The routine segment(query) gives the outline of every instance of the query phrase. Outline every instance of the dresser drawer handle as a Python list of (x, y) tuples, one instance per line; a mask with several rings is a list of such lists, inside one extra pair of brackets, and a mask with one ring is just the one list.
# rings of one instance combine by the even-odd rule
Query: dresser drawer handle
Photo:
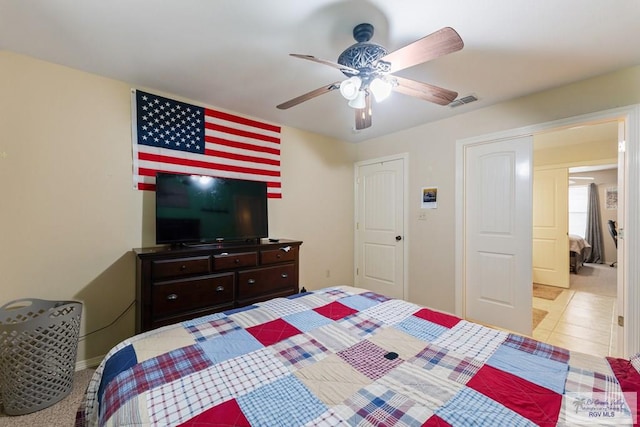
[(286, 273), (282, 273), (281, 276), (283, 278), (288, 278), (288, 274)]
[(220, 286), (222, 285), (216, 287), (216, 292), (220, 292), (224, 291), (225, 287), (224, 289), (224, 286)]
[(167, 295), (166, 299), (170, 301), (177, 300), (178, 297), (177, 294), (174, 293), (172, 294)]
[(255, 284), (256, 281), (253, 279), (248, 279), (247, 282), (247, 284), (251, 285)]
[(234, 263), (237, 264), (241, 263), (240, 262), (240, 259), (236, 258), (235, 260), (234, 258)]
[(276, 256), (277, 259), (280, 259), (282, 256), (279, 252)]
[(187, 266), (183, 264), (182, 266), (181, 264), (180, 270), (183, 271), (187, 269)]

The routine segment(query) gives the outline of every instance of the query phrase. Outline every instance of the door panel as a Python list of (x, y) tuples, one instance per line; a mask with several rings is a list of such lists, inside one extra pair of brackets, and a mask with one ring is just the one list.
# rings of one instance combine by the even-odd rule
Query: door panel
[(362, 164), (357, 167), (357, 209), (356, 244), (356, 285), (395, 298), (404, 298), (404, 158), (372, 163)]
[(507, 329), (527, 335), (531, 335), (532, 315), (531, 252), (531, 186), (530, 182), (532, 138), (528, 136), (467, 146), (465, 150), (464, 183), (464, 211), (465, 261), (463, 282), (465, 299), (464, 309), (466, 317), (477, 322)]
[(569, 251), (568, 228), (568, 172), (567, 168), (536, 170), (533, 179), (533, 282), (548, 285), (569, 288)]

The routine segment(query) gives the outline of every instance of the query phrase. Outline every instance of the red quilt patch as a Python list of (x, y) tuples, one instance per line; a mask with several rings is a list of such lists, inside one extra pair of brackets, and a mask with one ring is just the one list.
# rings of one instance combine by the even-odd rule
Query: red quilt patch
[(358, 312), (357, 310), (353, 309), (342, 304), (339, 302), (335, 301), (329, 304), (313, 309), (318, 313), (330, 319), (334, 320), (338, 320)]
[(423, 423), (421, 427), (450, 427), (452, 426), (441, 418), (434, 414), (424, 423)]
[(461, 319), (455, 316), (443, 313), (438, 312), (428, 309), (424, 308), (415, 313), (414, 312), (414, 316), (421, 318), (448, 328), (451, 328), (461, 321)]
[(540, 426), (556, 426), (562, 402), (562, 396), (548, 389), (485, 364), (467, 384), (467, 386), (483, 394), (535, 423)]
[[(623, 392), (630, 393), (636, 393), (636, 398), (640, 396), (640, 373), (637, 372), (629, 360), (610, 357), (606, 357), (621, 387)], [(638, 424), (638, 414), (640, 410), (638, 402), (628, 401), (633, 417), (634, 426)]]
[(233, 426), (244, 427), (250, 427), (250, 423), (245, 417), (235, 399), (227, 401), (203, 412), (189, 420), (179, 425), (181, 427), (194, 427), (198, 426), (223, 427)]
[(251, 327), (247, 328), (246, 330), (265, 346), (269, 346), (293, 336), (301, 333), (302, 332), (282, 319), (277, 319), (272, 321)]

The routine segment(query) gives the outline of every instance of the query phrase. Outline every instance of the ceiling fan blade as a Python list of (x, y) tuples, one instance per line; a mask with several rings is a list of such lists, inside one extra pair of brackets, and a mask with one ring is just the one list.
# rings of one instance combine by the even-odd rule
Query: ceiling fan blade
[(289, 55), (297, 58), (309, 60), (315, 62), (333, 67), (339, 69), (341, 72), (355, 75), (359, 74), (359, 71), (353, 68), (331, 61), (315, 57), (311, 55), (297, 54), (291, 54)]
[(447, 105), (457, 98), (458, 93), (456, 92), (433, 85), (417, 81), (396, 76), (394, 77), (399, 85), (393, 87), (394, 91), (407, 95), (415, 97), (441, 105)]
[(314, 90), (294, 98), (281, 104), (277, 105), (277, 108), (282, 110), (290, 108), (299, 104), (303, 102), (311, 99), (334, 90), (339, 89), (340, 82), (335, 82), (330, 84)]
[(355, 109), (355, 130), (361, 130), (372, 126), (372, 110), (371, 95), (367, 92), (365, 99), (365, 107), (360, 109)]
[(391, 68), (387, 70), (385, 66), (380, 68), (391, 73), (422, 63), (459, 50), (463, 48), (464, 44), (457, 32), (453, 28), (445, 27), (408, 45), (392, 52), (379, 59), (377, 64), (389, 63)]

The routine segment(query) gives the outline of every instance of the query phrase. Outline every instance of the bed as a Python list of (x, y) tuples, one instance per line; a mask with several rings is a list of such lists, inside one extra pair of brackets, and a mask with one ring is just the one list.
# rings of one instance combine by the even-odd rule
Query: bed
[(586, 259), (588, 259), (591, 253), (591, 246), (585, 239), (580, 236), (569, 234), (570, 250), (570, 271), (577, 274), (584, 263)]
[(638, 406), (635, 400), (640, 382), (640, 355), (629, 359), (598, 358), (549, 345), (525, 337), (471, 323), (448, 314), (358, 288), (332, 287), (269, 301), (160, 328), (129, 338), (113, 348), (95, 371), (77, 414), (77, 426), (151, 425), (156, 426), (494, 426), (572, 425), (607, 420), (616, 425), (630, 424)]

